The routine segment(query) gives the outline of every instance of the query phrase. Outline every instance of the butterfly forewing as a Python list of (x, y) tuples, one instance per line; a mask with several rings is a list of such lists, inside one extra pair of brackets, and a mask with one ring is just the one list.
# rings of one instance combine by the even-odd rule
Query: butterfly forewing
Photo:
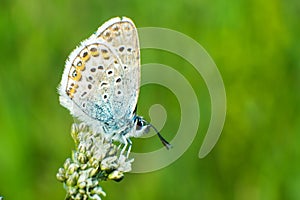
[[(132, 113), (135, 108), (138, 99), (138, 95), (140, 83), (140, 57), (138, 36), (136, 28), (133, 22), (129, 19), (124, 17), (121, 21), (117, 21), (113, 23), (106, 28), (100, 27), (96, 33), (96, 37), (106, 42), (121, 61), (121, 67), (124, 72), (124, 76), (117, 85), (116, 87), (120, 87), (118, 85), (123, 85), (123, 90), (122, 94), (124, 98), (120, 102), (119, 99), (118, 94), (121, 90), (117, 90), (112, 94), (114, 94), (113, 99), (116, 100), (113, 107), (116, 112), (120, 112), (120, 107), (116, 105), (126, 105), (126, 110)], [(105, 26), (106, 24), (102, 25)]]

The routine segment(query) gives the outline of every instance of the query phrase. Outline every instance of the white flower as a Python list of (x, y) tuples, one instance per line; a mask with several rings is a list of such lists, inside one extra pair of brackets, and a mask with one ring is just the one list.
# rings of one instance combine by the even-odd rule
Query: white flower
[(124, 173), (131, 171), (131, 164), (133, 159), (128, 160), (126, 156), (120, 154), (116, 145), (109, 141), (101, 134), (91, 132), (83, 123), (79, 125), (74, 123), (72, 126), (71, 134), (75, 142), (76, 148), (72, 153), (72, 158), (67, 158), (62, 168), (58, 169), (57, 178), (58, 180), (64, 183), (64, 186), (67, 191), (67, 195), (66, 199), (90, 199), (101, 200), (100, 195), (105, 196), (105, 193), (100, 185), (101, 181), (111, 180), (120, 181), (124, 177)]

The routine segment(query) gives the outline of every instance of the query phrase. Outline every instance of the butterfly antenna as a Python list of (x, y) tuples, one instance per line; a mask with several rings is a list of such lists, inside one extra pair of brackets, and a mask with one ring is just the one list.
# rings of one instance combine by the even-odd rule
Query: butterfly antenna
[(172, 148), (172, 145), (165, 139), (163, 137), (155, 127), (150, 123), (147, 124), (151, 127), (152, 127), (157, 134), (157, 135), (162, 143), (166, 148), (167, 150), (168, 148), (168, 150)]

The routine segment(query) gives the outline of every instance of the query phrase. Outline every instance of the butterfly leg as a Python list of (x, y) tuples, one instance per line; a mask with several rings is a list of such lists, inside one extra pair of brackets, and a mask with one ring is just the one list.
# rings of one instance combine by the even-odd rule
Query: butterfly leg
[(126, 138), (123, 134), (122, 137), (124, 145), (121, 151), (121, 155), (124, 155), (124, 153), (127, 147), (128, 143)]
[(120, 147), (121, 149), (122, 143), (120, 143), (117, 148), (119, 151)]
[(127, 142), (129, 146), (128, 147), (127, 153), (126, 154), (127, 159), (128, 158), (131, 151), (132, 143), (132, 141), (128, 138), (127, 137)]
[(121, 151), (121, 155), (125, 155), (124, 154), (127, 148), (126, 157), (127, 158), (128, 158), (131, 151), (132, 143), (132, 141), (124, 135), (122, 135), (122, 140), (123, 138), (124, 145)]

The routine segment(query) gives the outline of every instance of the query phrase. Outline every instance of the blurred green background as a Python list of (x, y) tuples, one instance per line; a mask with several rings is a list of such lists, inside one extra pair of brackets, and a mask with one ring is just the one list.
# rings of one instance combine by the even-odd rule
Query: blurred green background
[[(300, 33), (300, 1), (257, 0), (247, 1), (230, 0), (204, 1), (194, 0), (186, 1), (182, 0), (148, 1), (135, 0), (125, 1), (76, 1), (0, 0), (0, 56), (1, 60), (0, 77), (0, 195), (8, 199), (46, 199), (64, 199), (65, 192), (61, 183), (57, 181), (55, 176), (58, 169), (70, 155), (74, 145), (70, 135), (70, 127), (73, 120), (68, 111), (59, 105), (56, 89), (63, 71), (65, 59), (80, 41), (88, 37), (104, 22), (113, 16), (127, 16), (133, 19), (137, 27), (164, 27), (179, 31), (198, 41), (209, 53), (217, 65), (223, 78), (227, 94), (227, 117), (221, 138), (211, 153), (203, 159), (198, 159), (198, 152), (209, 123), (210, 113), (210, 101), (208, 92), (203, 80), (187, 62), (171, 53), (154, 50), (142, 50), (142, 63), (154, 62), (161, 63), (174, 67), (189, 80), (197, 94), (201, 111), (201, 119), (197, 136), (193, 143), (183, 156), (171, 165), (161, 170), (143, 174), (127, 174), (124, 180), (119, 183), (111, 182), (103, 183), (103, 187), (109, 196), (104, 199), (142, 199), (146, 200), (159, 199), (229, 199), (247, 200), (266, 199), (300, 199), (300, 119), (299, 115), (300, 53), (299, 37)], [(170, 141), (176, 132), (180, 119), (179, 104), (176, 100), (176, 96), (166, 88), (155, 85), (141, 88), (139, 107), (139, 113), (148, 118), (148, 109), (152, 104), (161, 103), (169, 113), (165, 127), (161, 131)], [(138, 152), (162, 147), (157, 138), (151, 138), (147, 140), (134, 140), (134, 150)]]

